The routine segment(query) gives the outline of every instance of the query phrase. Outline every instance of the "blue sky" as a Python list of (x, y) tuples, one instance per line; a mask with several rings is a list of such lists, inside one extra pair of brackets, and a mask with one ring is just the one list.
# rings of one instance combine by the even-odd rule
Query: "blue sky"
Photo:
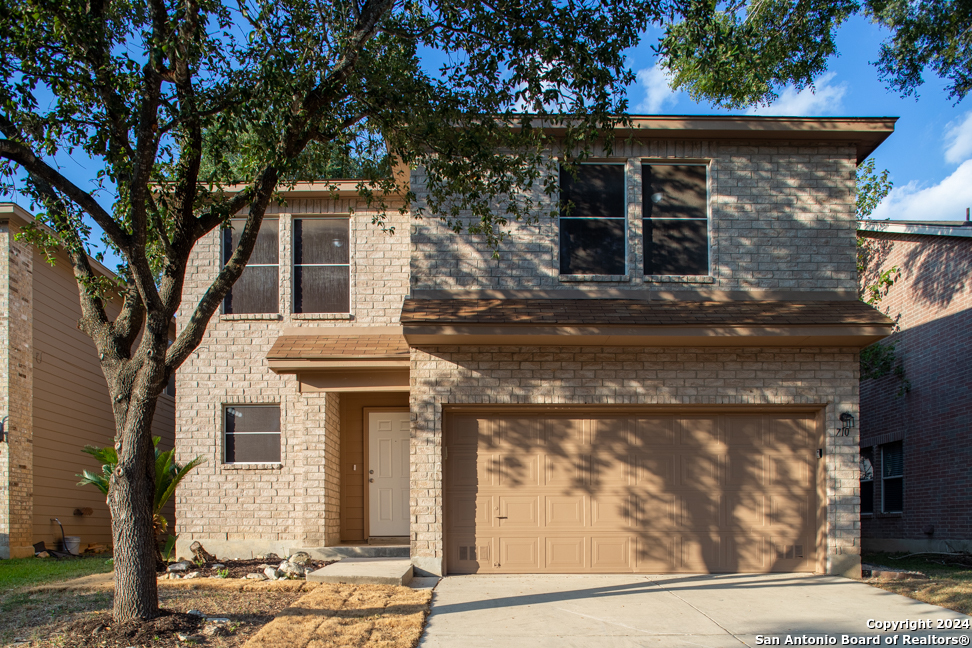
[[(858, 16), (839, 29), (837, 41), (839, 55), (830, 61), (828, 72), (816, 80), (816, 93), (809, 90), (798, 93), (791, 88), (784, 91), (773, 105), (749, 112), (766, 114), (812, 116), (899, 116), (895, 131), (873, 154), (877, 170), (888, 169), (895, 187), (871, 217), (901, 220), (964, 220), (966, 207), (972, 207), (972, 96), (956, 106), (946, 96), (945, 83), (932, 75), (919, 90), (919, 98), (902, 98), (886, 89), (870, 62), (878, 58), (879, 46), (888, 33)], [(654, 68), (656, 60), (650, 48), (655, 38), (647, 38), (630, 55), (630, 67), (638, 72), (638, 82), (629, 88), (629, 110), (633, 113), (662, 114), (709, 114), (730, 112), (713, 109), (711, 105), (694, 103), (685, 93), (672, 94), (660, 69)]]

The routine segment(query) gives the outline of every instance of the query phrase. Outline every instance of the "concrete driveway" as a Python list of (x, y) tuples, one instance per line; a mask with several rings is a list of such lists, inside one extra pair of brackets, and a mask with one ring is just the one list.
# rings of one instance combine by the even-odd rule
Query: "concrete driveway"
[[(946, 645), (967, 646), (972, 629), (938, 629), (939, 619), (956, 621), (969, 627), (972, 617), (925, 604), (844, 578), (790, 574), (764, 575), (733, 575), (676, 576), (668, 575), (636, 576), (595, 575), (519, 576), (451, 576), (442, 580), (435, 590), (431, 615), (420, 645), (424, 648), (476, 648), (490, 646), (569, 648), (573, 647), (698, 646), (713, 648), (766, 645), (800, 645), (804, 635), (820, 643), (805, 643), (801, 645), (862, 645), (859, 638), (868, 638), (868, 645), (909, 645), (930, 635), (947, 639), (948, 643), (921, 642), (916, 645)], [(927, 623), (931, 629), (885, 631), (867, 628), (868, 621), (910, 621)]]

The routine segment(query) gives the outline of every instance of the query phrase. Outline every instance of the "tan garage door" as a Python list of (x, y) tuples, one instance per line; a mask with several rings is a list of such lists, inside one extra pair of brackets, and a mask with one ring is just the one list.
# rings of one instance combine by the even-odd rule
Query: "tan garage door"
[(814, 571), (817, 535), (816, 452), (819, 441), (815, 413), (636, 413), (625, 415), (449, 412), (446, 417), (446, 520), (447, 568), (450, 573), (768, 572), (773, 571)]

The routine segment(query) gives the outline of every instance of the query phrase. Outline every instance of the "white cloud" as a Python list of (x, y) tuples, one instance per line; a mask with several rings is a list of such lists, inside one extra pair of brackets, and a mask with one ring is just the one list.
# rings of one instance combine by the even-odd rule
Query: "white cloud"
[(972, 157), (972, 110), (964, 115), (964, 117), (953, 121), (948, 124), (945, 136), (946, 141), (945, 158), (947, 162), (958, 164)]
[(637, 82), (645, 89), (645, 96), (636, 109), (640, 114), (658, 114), (668, 105), (676, 103), (678, 95), (670, 89), (670, 78), (664, 69), (657, 63), (654, 66), (637, 71)]
[(936, 185), (924, 188), (914, 181), (896, 188), (882, 201), (871, 215), (873, 219), (914, 220), (964, 220), (966, 208), (972, 206), (972, 159), (965, 161), (949, 176)]
[(830, 84), (836, 75), (833, 71), (825, 74), (815, 81), (815, 90), (805, 88), (798, 92), (792, 87), (785, 88), (776, 101), (771, 105), (750, 108), (747, 113), (753, 115), (799, 116), (823, 115), (828, 113), (832, 114), (842, 109), (842, 101), (847, 89), (844, 84)]

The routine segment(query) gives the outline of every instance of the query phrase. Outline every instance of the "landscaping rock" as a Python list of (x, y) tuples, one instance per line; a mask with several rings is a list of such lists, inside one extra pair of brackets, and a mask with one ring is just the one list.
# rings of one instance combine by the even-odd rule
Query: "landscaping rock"
[(264, 573), (267, 578), (273, 580), (277, 579), (279, 576), (278, 570), (273, 567), (269, 566), (264, 569)]
[(302, 565), (289, 562), (286, 562), (281, 565), (280, 569), (285, 575), (293, 577), (304, 577), (306, 570)]
[(188, 579), (196, 578), (200, 576), (200, 572), (199, 571), (196, 571), (185, 574), (183, 578)]
[(169, 565), (167, 569), (170, 572), (183, 572), (187, 571), (192, 567), (192, 563), (188, 561), (184, 560), (184, 561), (177, 562)]
[(266, 580), (267, 576), (263, 573), (250, 573), (245, 576), (246, 579), (255, 580)]
[(288, 558), (288, 562), (299, 565), (305, 565), (311, 560), (311, 556), (305, 552), (297, 552)]
[(277, 554), (273, 553), (266, 553), (268, 554), (263, 554), (255, 556), (256, 559), (261, 560), (268, 562), (275, 562), (280, 560), (280, 558)]
[(216, 570), (224, 569), (225, 565), (221, 563), (217, 563), (213, 565), (212, 564), (211, 569)]
[(202, 612), (198, 610), (193, 609), (188, 611), (187, 614), (199, 617), (203, 617), (203, 619), (206, 615)]

